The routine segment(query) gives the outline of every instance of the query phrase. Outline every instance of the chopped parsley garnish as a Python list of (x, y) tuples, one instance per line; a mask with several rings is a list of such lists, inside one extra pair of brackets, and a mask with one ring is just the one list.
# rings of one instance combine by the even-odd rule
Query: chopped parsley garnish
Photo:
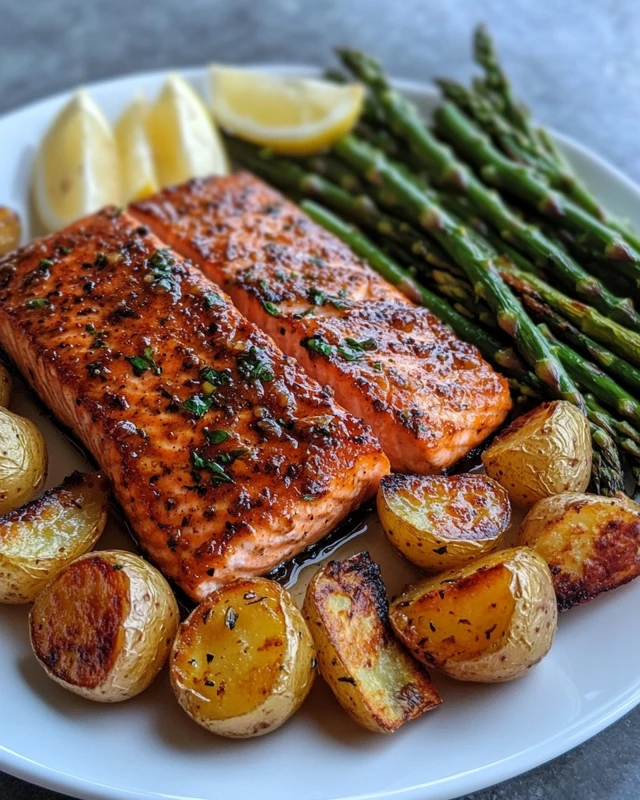
[(329, 357), (334, 353), (335, 347), (318, 336), (312, 336), (301, 341), (302, 346), (309, 350)]
[[(149, 369), (155, 366), (153, 347), (146, 346), (142, 355), (127, 357), (127, 359), (133, 366), (135, 375), (139, 376)], [(156, 374), (160, 374), (160, 368), (156, 367), (154, 371)]]
[(374, 339), (369, 339), (360, 341), (347, 337), (343, 343), (337, 346), (331, 344), (323, 339), (319, 336), (313, 336), (302, 340), (302, 345), (309, 350), (323, 355), (329, 357), (337, 352), (341, 357), (348, 361), (355, 361), (360, 359), (365, 351), (374, 350), (378, 347)]
[(382, 371), (382, 363), (380, 362), (376, 362), (371, 366), (377, 371)]
[(191, 456), (193, 465), (197, 469), (205, 470), (211, 473), (212, 477), (212, 481), (215, 486), (223, 483), (234, 483), (233, 478), (226, 473), (222, 467), (215, 461), (208, 459), (202, 457), (197, 451), (192, 451)]
[(210, 383), (214, 387), (223, 385), (230, 382), (231, 376), (229, 370), (219, 370), (209, 367), (204, 367), (200, 372), (200, 378), (202, 382)]
[(45, 298), (32, 298), (34, 299), (27, 300), (25, 304), (26, 308), (41, 308), (46, 307), (50, 305), (50, 301)]
[(269, 382), (274, 380), (275, 376), (273, 369), (273, 364), (265, 353), (255, 346), (251, 346), (249, 350), (241, 354), (237, 360), (237, 365), (238, 371), (244, 380), (250, 382)]
[(218, 429), (216, 430), (205, 430), (204, 433), (208, 440), (212, 444), (219, 444), (224, 442), (228, 440), (231, 435), (229, 431), (222, 429)]
[(107, 266), (108, 262), (107, 255), (103, 252), (99, 252), (96, 258), (94, 263), (96, 267), (103, 268)]
[(119, 571), (123, 569), (123, 565), (121, 564), (114, 564), (113, 566), (113, 570), (115, 571)]
[(349, 303), (344, 300), (342, 289), (339, 295), (329, 295), (315, 287), (311, 287), (308, 291), (307, 297), (311, 303), (316, 306), (322, 306), (326, 304), (331, 304), (338, 310), (343, 310), (349, 307)]
[(307, 502), (311, 502), (316, 500), (316, 496), (308, 494), (303, 494), (302, 496), (302, 500)]
[(225, 304), (223, 300), (218, 295), (211, 293), (204, 295), (204, 300), (205, 308), (208, 310), (215, 306), (224, 306)]
[(168, 249), (164, 248), (159, 250), (147, 260), (147, 266), (150, 271), (150, 282), (154, 288), (161, 289), (168, 292), (175, 292), (179, 290), (179, 286), (173, 274), (175, 262)]
[(322, 258), (316, 257), (310, 257), (310, 261), (315, 265), (322, 268), (326, 267), (326, 260), (325, 262)]
[(310, 307), (303, 312), (298, 313), (294, 315), (294, 319), (301, 319), (307, 316), (314, 315), (315, 311), (314, 307)]
[(48, 258), (42, 258), (38, 265), (38, 269), (42, 271), (45, 271), (50, 267), (54, 265), (54, 261)]
[(87, 323), (85, 327), (86, 331), (90, 333), (94, 338), (93, 342), (90, 349), (97, 348), (103, 348), (107, 346), (104, 339), (107, 335), (105, 332), (97, 331), (92, 323)]
[(62, 246), (61, 245), (60, 250), (64, 255), (68, 255), (72, 252), (72, 248), (70, 247)]
[(211, 407), (213, 399), (209, 397), (205, 397), (201, 394), (197, 394), (183, 402), (183, 407), (197, 418), (201, 418)]
[(262, 303), (263, 307), (267, 313), (275, 317), (280, 316), (280, 311), (278, 307), (274, 303), (267, 301), (263, 300)]

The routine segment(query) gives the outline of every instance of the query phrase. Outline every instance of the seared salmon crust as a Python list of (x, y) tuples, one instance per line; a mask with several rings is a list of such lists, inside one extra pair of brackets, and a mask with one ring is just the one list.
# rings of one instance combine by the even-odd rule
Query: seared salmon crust
[(476, 348), (458, 339), (426, 309), (413, 306), (404, 296), (353, 255), (343, 243), (310, 220), (296, 206), (249, 173), (237, 173), (228, 177), (199, 179), (167, 190), (132, 206), (131, 212), (222, 287), (248, 318), (272, 336), (285, 353), (296, 358), (310, 375), (335, 390), (336, 399), (348, 410), (367, 421), (380, 440), (394, 471), (432, 473), (450, 466), (502, 424), (512, 404), (507, 384), (482, 358)]
[(332, 391), (320, 386), (237, 311), (225, 294), (127, 214), (108, 209), (47, 238), (38, 240), (0, 260), (0, 343), (54, 414), (80, 438), (106, 473), (143, 549), (165, 574), (197, 601), (230, 579), (265, 573), (324, 535), (361, 502), (374, 494), (389, 465), (369, 427), (335, 403)]

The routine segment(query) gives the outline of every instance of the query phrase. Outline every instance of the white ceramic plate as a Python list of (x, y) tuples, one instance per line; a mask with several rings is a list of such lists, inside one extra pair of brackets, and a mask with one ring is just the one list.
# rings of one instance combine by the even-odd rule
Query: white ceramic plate
[[(265, 738), (232, 742), (209, 735), (190, 721), (174, 702), (165, 672), (145, 694), (127, 703), (107, 707), (82, 701), (47, 679), (29, 651), (26, 607), (0, 607), (0, 769), (35, 783), (78, 797), (105, 800), (132, 798), (176, 798), (194, 800), (245, 799), (259, 794), (263, 800), (337, 800), (393, 797), (399, 800), (446, 800), (514, 776), (569, 750), (613, 722), (640, 701), (640, 639), (635, 635), (640, 589), (640, 580), (562, 616), (555, 646), (545, 661), (522, 680), (500, 686), (464, 685), (434, 676), (445, 701), (441, 708), (406, 726), (391, 737), (376, 736), (356, 727), (338, 706), (320, 679), (304, 707), (286, 726)], [(29, 166), (39, 138), (66, 96), (60, 95), (0, 118), (0, 202), (16, 207), (27, 218)], [(616, 171), (580, 146), (558, 137), (573, 163), (612, 209), (640, 223), (640, 191)], [(54, 485), (73, 469), (87, 467), (84, 458), (23, 391), (16, 391), (13, 407), (36, 421), (47, 438), (51, 460), (49, 484)], [(91, 86), (92, 94), (112, 119), (140, 88), (152, 97), (164, 76), (158, 73), (131, 76)], [(410, 574), (389, 549), (374, 518), (365, 533), (339, 549), (343, 555), (367, 548), (381, 564), (390, 593), (396, 591)], [(428, 112), (436, 96), (427, 86), (398, 83)], [(125, 535), (113, 523), (100, 546), (130, 547)], [(205, 70), (184, 71), (202, 89)], [(293, 592), (300, 594), (308, 576), (303, 573)]]

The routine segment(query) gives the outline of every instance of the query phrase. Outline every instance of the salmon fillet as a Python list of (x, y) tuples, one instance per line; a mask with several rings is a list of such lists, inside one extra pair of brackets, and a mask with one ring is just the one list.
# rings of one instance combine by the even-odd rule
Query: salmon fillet
[(107, 210), (0, 259), (0, 343), (56, 417), (75, 432), (113, 482), (114, 492), (144, 550), (163, 572), (197, 601), (228, 580), (264, 573), (324, 535), (362, 501), (372, 496), (390, 466), (370, 428), (337, 405), (330, 390), (322, 388), (233, 306), (227, 296), (126, 213)]
[(512, 404), (507, 384), (482, 358), (476, 348), (458, 339), (426, 309), (413, 306), (403, 295), (353, 255), (343, 243), (309, 219), (296, 206), (249, 173), (237, 173), (229, 177), (200, 179), (168, 189), (131, 207), (132, 213), (227, 291), (238, 308), (321, 383), (333, 387), (338, 402), (354, 414), (366, 420), (380, 440), (394, 470), (432, 474), (450, 466), (502, 424)]

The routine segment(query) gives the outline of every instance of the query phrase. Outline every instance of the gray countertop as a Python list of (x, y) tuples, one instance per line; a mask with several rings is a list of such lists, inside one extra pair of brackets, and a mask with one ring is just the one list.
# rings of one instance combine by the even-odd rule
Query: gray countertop
[[(540, 120), (582, 141), (640, 182), (640, 3), (636, 0), (413, 0), (325, 0), (321, 3), (299, 0), (116, 0), (103, 3), (93, 0), (0, 0), (0, 113), (46, 95), (82, 83), (139, 70), (221, 61), (234, 63), (265, 62), (329, 63), (332, 45), (346, 43), (362, 47), (378, 55), (394, 76), (426, 80), (438, 74), (463, 78), (470, 70), (470, 33), (476, 21), (488, 22), (520, 94), (527, 100)], [(468, 800), (637, 800), (640, 781), (640, 707), (592, 740), (555, 761), (497, 787), (468, 796)], [(53, 800), (61, 797), (0, 774), (1, 800)]]

